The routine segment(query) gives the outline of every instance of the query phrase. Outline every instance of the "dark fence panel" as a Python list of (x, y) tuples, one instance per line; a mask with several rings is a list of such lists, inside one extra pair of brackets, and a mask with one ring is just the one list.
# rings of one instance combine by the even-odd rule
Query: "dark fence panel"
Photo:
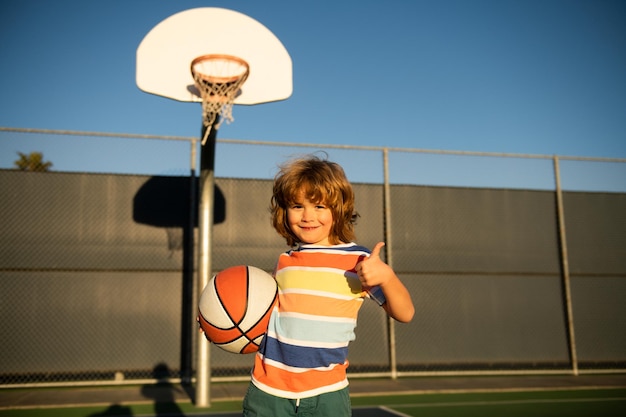
[(571, 192), (564, 195), (564, 200), (570, 271), (572, 278), (572, 299), (576, 344), (580, 367), (584, 369), (611, 368), (624, 368), (626, 361), (626, 301), (626, 195), (618, 193), (597, 193)]
[[(2, 240), (0, 244), (0, 335), (3, 353), (0, 357), (2, 386), (26, 383), (150, 379), (156, 370), (166, 367), (174, 378), (184, 374), (192, 339), (196, 336), (190, 292), (186, 292), (193, 268), (188, 239), (192, 238), (190, 200), (192, 178), (71, 173), (32, 173), (0, 170)], [(554, 192), (543, 191), (391, 185), (391, 244), (394, 266), (413, 295), (418, 314), (409, 325), (396, 325), (395, 349), (399, 371), (534, 370), (569, 369), (570, 363), (560, 263)], [(575, 337), (581, 362), (587, 369), (623, 369), (626, 362), (626, 339), (623, 335), (626, 287), (626, 195), (619, 193), (565, 193), (564, 201), (572, 285)], [(279, 253), (288, 249), (269, 224), (270, 180), (217, 178), (215, 191), (214, 270), (247, 263), (271, 271)], [(388, 337), (386, 315), (369, 301), (363, 308), (350, 356), (352, 373), (389, 372), (392, 345)], [(358, 243), (371, 247), (384, 238), (383, 185), (356, 183), (355, 189), (360, 217), (357, 231)], [(253, 356), (231, 355), (212, 347), (213, 377), (247, 376)]]

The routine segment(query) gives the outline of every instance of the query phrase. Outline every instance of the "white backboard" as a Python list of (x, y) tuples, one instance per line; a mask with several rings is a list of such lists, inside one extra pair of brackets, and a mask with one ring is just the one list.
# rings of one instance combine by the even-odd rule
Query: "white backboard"
[(250, 73), (234, 103), (248, 105), (283, 100), (292, 94), (292, 61), (286, 49), (277, 37), (263, 25), (250, 17), (236, 11), (220, 8), (207, 7), (186, 10), (175, 14), (158, 23), (144, 38), (137, 49), (136, 74), (136, 85), (143, 91), (183, 102), (201, 102), (201, 98), (195, 93), (194, 82), (190, 70), (191, 61), (200, 55), (215, 54), (233, 55), (245, 60), (250, 65)]

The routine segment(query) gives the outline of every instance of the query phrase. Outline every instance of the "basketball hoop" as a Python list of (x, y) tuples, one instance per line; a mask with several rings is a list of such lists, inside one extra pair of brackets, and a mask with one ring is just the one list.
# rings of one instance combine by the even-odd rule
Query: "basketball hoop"
[(201, 144), (204, 145), (215, 121), (219, 119), (214, 128), (218, 129), (224, 119), (229, 123), (233, 121), (232, 108), (235, 99), (240, 91), (240, 87), (247, 80), (249, 73), (249, 66), (247, 62), (240, 58), (234, 56), (218, 54), (198, 56), (191, 63), (191, 71), (196, 87), (199, 91), (202, 99), (203, 121), (206, 130)]

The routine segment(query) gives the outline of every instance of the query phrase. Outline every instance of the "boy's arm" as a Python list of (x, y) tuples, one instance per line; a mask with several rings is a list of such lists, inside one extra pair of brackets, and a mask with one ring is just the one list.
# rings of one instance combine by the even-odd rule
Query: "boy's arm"
[(383, 307), (389, 316), (400, 322), (410, 322), (414, 314), (414, 306), (408, 291), (397, 276), (391, 267), (385, 263), (380, 258), (380, 251), (385, 242), (379, 242), (372, 251), (370, 257), (362, 261), (356, 266), (356, 270), (362, 285), (369, 287), (379, 286), (385, 295), (386, 301)]

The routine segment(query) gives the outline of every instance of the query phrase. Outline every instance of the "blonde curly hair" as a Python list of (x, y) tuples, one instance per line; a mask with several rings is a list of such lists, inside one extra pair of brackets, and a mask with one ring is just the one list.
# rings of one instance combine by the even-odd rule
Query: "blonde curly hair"
[(293, 247), (299, 243), (297, 238), (288, 225), (287, 216), (287, 208), (297, 201), (298, 197), (302, 196), (315, 203), (322, 203), (330, 209), (333, 217), (333, 224), (328, 240), (332, 244), (349, 243), (355, 239), (354, 228), (358, 214), (355, 210), (355, 201), (353, 189), (345, 174), (343, 168), (338, 164), (321, 158), (316, 155), (309, 155), (304, 157), (291, 160), (279, 167), (280, 169), (274, 180), (273, 191), (270, 207), (273, 226), (280, 235), (285, 238), (288, 245)]

